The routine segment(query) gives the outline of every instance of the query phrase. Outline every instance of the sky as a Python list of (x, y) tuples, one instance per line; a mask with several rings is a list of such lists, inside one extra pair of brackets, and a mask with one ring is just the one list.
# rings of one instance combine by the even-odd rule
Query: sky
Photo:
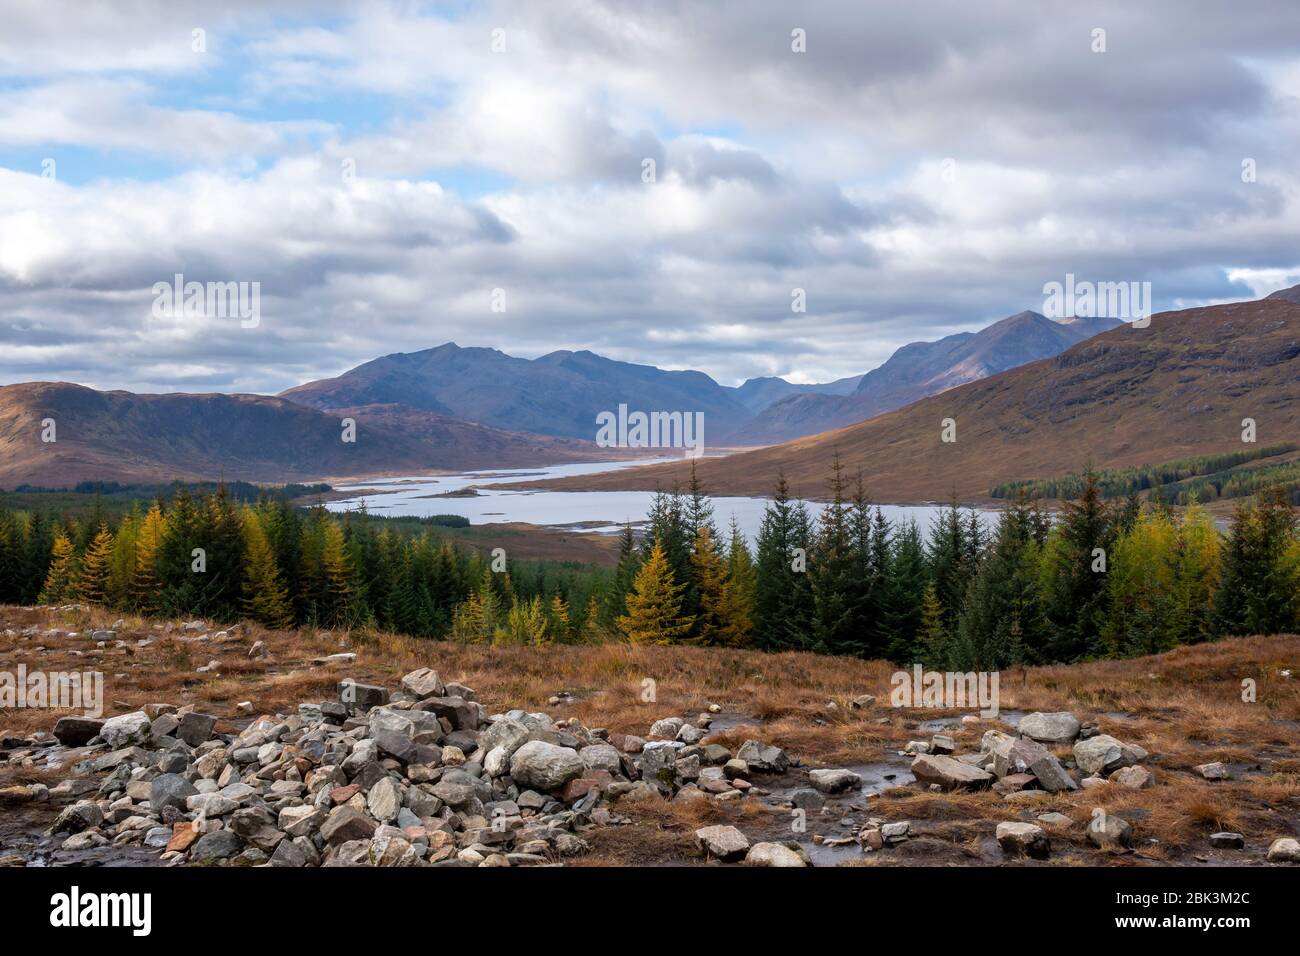
[[(1023, 309), (1043, 310), (1045, 283), (1077, 280), (1149, 282), (1156, 311), (1251, 298), (1300, 281), (1300, 8), (1293, 0), (1094, 2), (676, 2), (421, 3), (174, 0), (94, 5), (74, 0), (0, 0), (0, 384), (50, 379), (138, 391), (276, 391), (388, 354), (456, 342), (531, 358), (558, 349), (588, 349), (619, 360), (706, 371), (725, 386), (766, 374), (812, 383), (865, 372), (905, 343), (978, 328)], [(156, 283), (257, 283), (256, 320), (159, 306)]]

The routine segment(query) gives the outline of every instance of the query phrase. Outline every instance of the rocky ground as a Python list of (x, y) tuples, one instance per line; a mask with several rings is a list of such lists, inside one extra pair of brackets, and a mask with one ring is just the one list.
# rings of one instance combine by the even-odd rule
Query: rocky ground
[[(218, 629), (201, 622), (106, 621), (100, 612), (73, 608), (0, 609), (0, 668), (101, 669), (109, 686), (105, 720), (43, 711), (0, 711), (0, 862), (10, 865), (218, 865), (325, 866), (743, 864), (757, 866), (932, 864), (1286, 864), (1300, 862), (1300, 767), (1291, 673), (1250, 642), (1225, 642), (1214, 658), (1221, 673), (1198, 682), (1195, 696), (1163, 683), (1162, 673), (1184, 673), (1188, 658), (1124, 663), (1145, 675), (1150, 712), (1098, 709), (1105, 672), (1066, 688), (1061, 668), (1023, 675), (1012, 701), (1076, 703), (1056, 710), (1005, 710), (998, 716), (891, 708), (881, 666), (813, 658), (662, 648), (643, 658), (604, 649), (507, 649), (488, 657), (455, 645), (426, 642), (373, 643), (347, 634), (268, 634), (240, 626)], [(1274, 704), (1223, 699), (1251, 667)], [(539, 684), (580, 673), (590, 684), (536, 699)], [(1297, 638), (1269, 638), (1269, 655), (1295, 655)], [(771, 683), (788, 701), (775, 709), (752, 688)], [(659, 651), (687, 660), (682, 683)], [(637, 672), (662, 675), (649, 696)], [(774, 657), (785, 677), (760, 672)], [(468, 684), (470, 673), (483, 677), (484, 695)]]

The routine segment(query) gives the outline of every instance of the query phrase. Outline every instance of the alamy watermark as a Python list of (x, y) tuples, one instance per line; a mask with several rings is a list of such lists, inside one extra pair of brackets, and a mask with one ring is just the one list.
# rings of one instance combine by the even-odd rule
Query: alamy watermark
[(1151, 310), (1151, 285), (1150, 281), (1108, 282), (1076, 281), (1074, 273), (1066, 273), (1065, 282), (1051, 281), (1045, 283), (1042, 290), (1045, 297), (1043, 314), (1050, 319), (1081, 318), (1112, 318), (1132, 321), (1133, 327), (1144, 328), (1150, 324)]
[(222, 319), (238, 318), (242, 328), (256, 328), (260, 323), (260, 281), (205, 282), (185, 281), (183, 274), (176, 273), (171, 283), (163, 281), (157, 282), (151, 287), (154, 298), (152, 313), (155, 318), (173, 317)]
[(896, 708), (906, 707), (956, 709), (978, 706), (981, 717), (990, 718), (996, 717), (1000, 711), (999, 696), (1000, 672), (949, 672), (927, 671), (918, 663), (910, 671), (897, 671), (891, 677), (891, 705)]
[(603, 411), (596, 415), (597, 432), (596, 443), (599, 447), (656, 448), (684, 448), (686, 458), (699, 458), (704, 452), (704, 412), (656, 412), (628, 411), (627, 404), (619, 404), (617, 412)]
[(103, 690), (104, 676), (102, 672), (28, 671), (25, 664), (19, 664), (16, 671), (0, 671), (0, 709), (69, 709), (82, 711), (87, 717), (100, 718), (103, 712)]

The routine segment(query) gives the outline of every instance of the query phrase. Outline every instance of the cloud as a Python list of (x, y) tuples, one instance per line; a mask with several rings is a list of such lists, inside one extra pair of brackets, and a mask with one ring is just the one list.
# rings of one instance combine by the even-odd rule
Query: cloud
[[(868, 370), (904, 343), (973, 328), (1041, 303), (1043, 282), (1062, 277), (1151, 281), (1158, 307), (1250, 296), (1300, 271), (1295, 144), (1300, 138), (1300, 11), (1278, 0), (1240, 9), (1112, 2), (1029, 11), (1015, 2), (884, 5), (670, 2), (649, 7), (620, 0), (466, 5), (251, 3), (142, 3), (111, 10), (54, 2), (17, 8), (0, 42), (0, 382), (60, 377), (108, 387), (274, 391), (388, 353), (456, 341), (531, 356), (566, 347), (675, 368), (701, 368), (727, 384), (766, 373), (823, 381)], [(260, 281), (264, 320), (253, 330), (228, 322), (153, 319), (150, 288), (179, 272), (196, 281)], [(72, 152), (98, 173), (70, 181), (40, 177), (39, 158)], [(505, 290), (507, 312), (491, 311), (492, 289)], [(791, 311), (792, 289), (805, 290), (807, 312)], [(804, 30), (808, 52), (791, 50), (791, 30)], [(207, 52), (191, 50), (195, 28), (206, 30)], [(1106, 52), (1093, 52), (1095, 28), (1106, 30)]]

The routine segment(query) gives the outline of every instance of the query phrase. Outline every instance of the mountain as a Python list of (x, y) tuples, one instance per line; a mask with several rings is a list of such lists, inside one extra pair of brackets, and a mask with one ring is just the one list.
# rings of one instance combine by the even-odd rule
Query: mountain
[[(963, 500), (986, 499), (992, 486), (1009, 480), (1054, 477), (1083, 467), (1090, 458), (1097, 468), (1134, 466), (1241, 448), (1242, 420), (1255, 419), (1260, 444), (1300, 438), (1300, 305), (1290, 296), (1273, 295), (1263, 300), (1160, 313), (1143, 329), (1126, 325), (1085, 340), (1058, 355), (966, 384), (845, 428), (741, 454), (697, 462), (700, 479), (713, 494), (768, 495), (781, 471), (799, 494), (823, 497), (832, 460), (837, 453), (850, 475), (861, 469), (869, 492), (880, 501), (943, 501), (954, 493)], [(606, 490), (665, 487), (686, 482), (687, 468), (673, 463), (550, 483), (552, 488)], [(940, 441), (945, 418), (956, 422), (956, 442)]]
[(777, 401), (732, 436), (733, 443), (756, 445), (783, 441), (847, 425), (902, 407), (918, 399), (1043, 358), (1054, 356), (1075, 344), (1122, 323), (1112, 319), (1073, 319), (1057, 322), (1030, 310), (997, 322), (976, 333), (957, 333), (932, 342), (916, 342), (901, 347), (881, 366), (863, 375), (854, 392), (843, 396), (816, 394), (795, 395)]
[[(588, 443), (511, 432), (467, 423), (422, 410), (376, 406), (329, 414), (278, 398), (254, 395), (196, 394), (143, 395), (120, 391), (102, 392), (74, 384), (42, 382), (0, 386), (0, 488), (25, 484), (67, 488), (86, 480), (145, 482), (225, 478), (273, 482), (375, 474), (414, 473), (470, 467), (510, 467), (560, 461), (591, 460), (603, 451)], [(356, 421), (356, 443), (342, 442), (342, 417)], [(42, 442), (43, 420), (53, 419), (55, 442)]]
[(557, 351), (532, 360), (513, 357), (492, 348), (463, 348), (450, 343), (414, 353), (395, 353), (367, 362), (337, 377), (308, 383), (283, 392), (280, 397), (320, 410), (376, 404), (398, 405), (435, 412), (494, 427), (539, 434), (595, 440), (597, 414), (606, 411), (616, 413), (621, 403), (633, 411), (703, 412), (706, 442), (714, 444), (750, 418), (752, 414), (733, 393), (699, 371), (671, 371), (612, 360), (587, 351)]
[(799, 384), (791, 383), (782, 378), (769, 376), (748, 379), (741, 385), (734, 389), (736, 396), (751, 412), (759, 413), (780, 399), (795, 395), (816, 394), (843, 396), (853, 392), (863, 376), (859, 375), (839, 379), (829, 383), (811, 384)]

